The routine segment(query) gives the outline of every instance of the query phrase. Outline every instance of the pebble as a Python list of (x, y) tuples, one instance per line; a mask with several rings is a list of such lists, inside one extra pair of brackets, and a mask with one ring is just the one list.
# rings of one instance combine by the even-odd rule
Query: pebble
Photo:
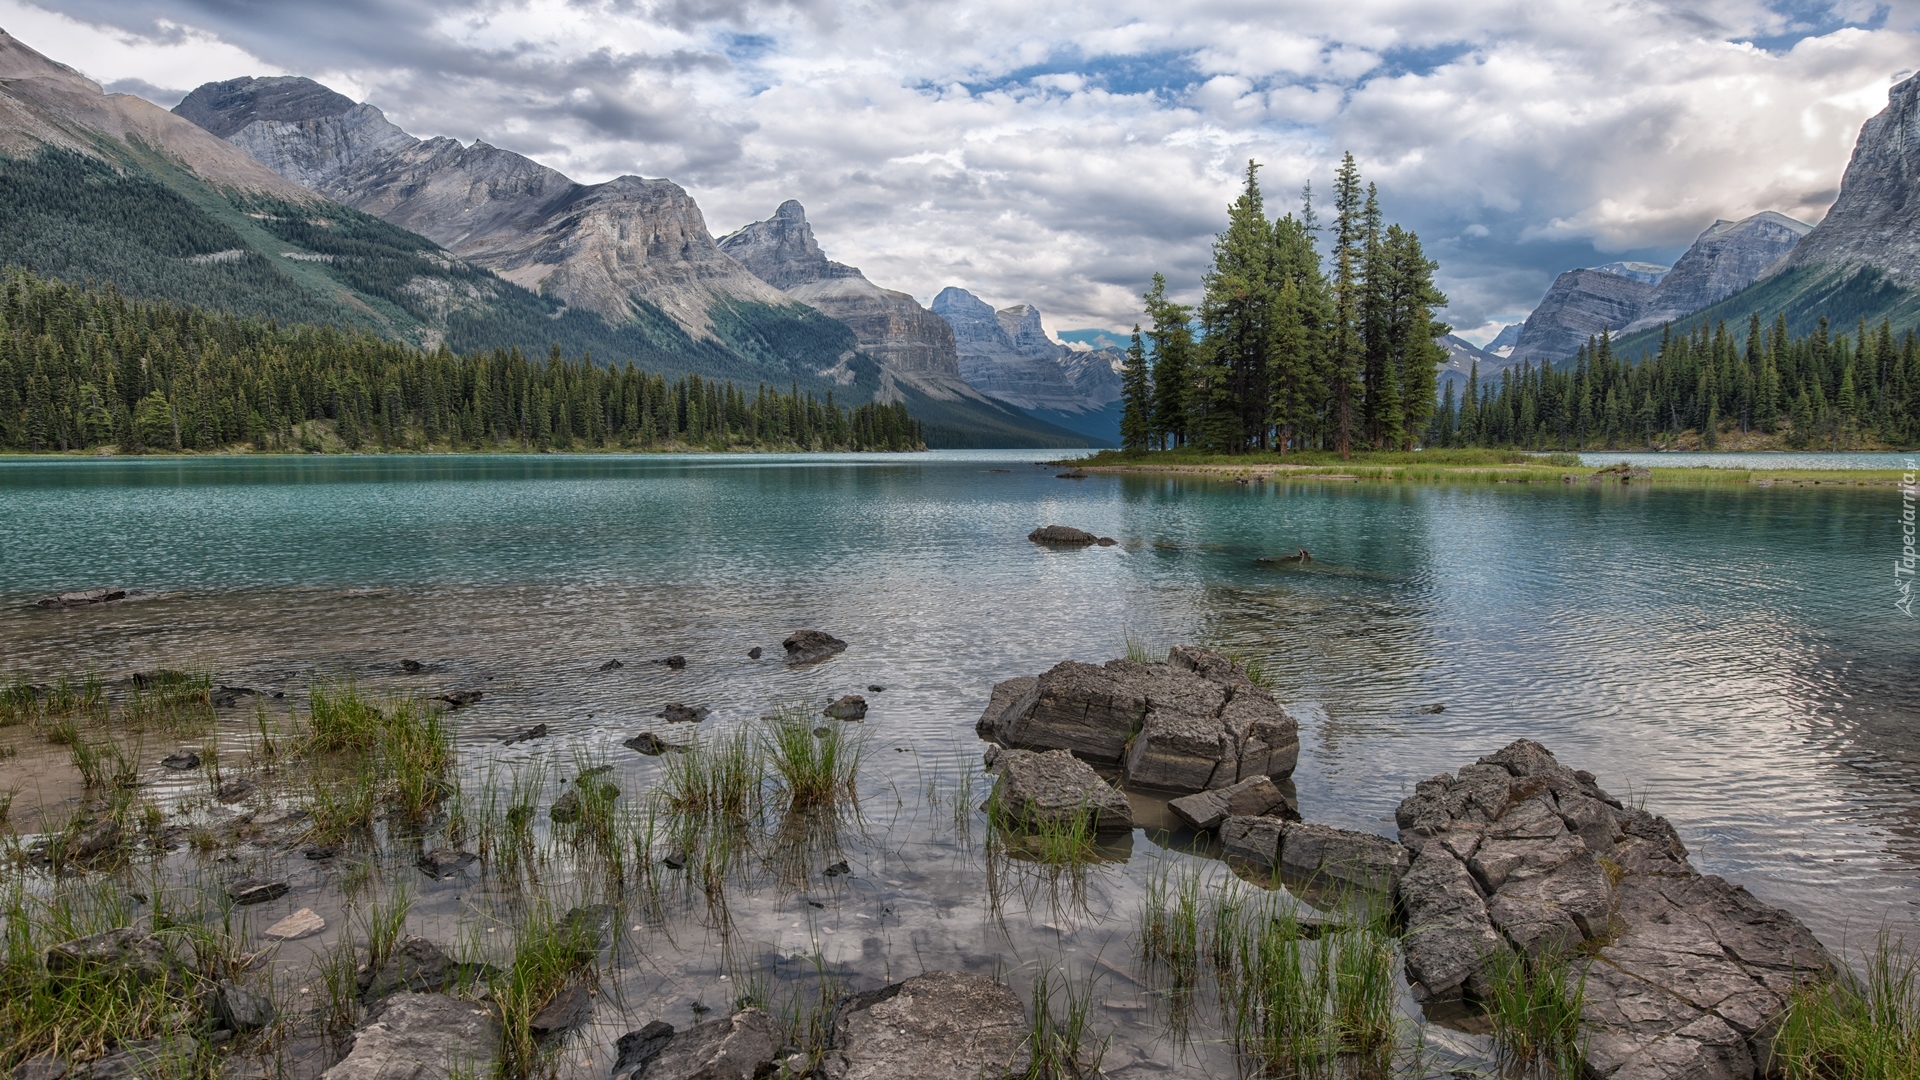
[(309, 908), (303, 908), (274, 923), (263, 931), (264, 936), (279, 940), (294, 940), (310, 936), (324, 930), (326, 926), (325, 920)]

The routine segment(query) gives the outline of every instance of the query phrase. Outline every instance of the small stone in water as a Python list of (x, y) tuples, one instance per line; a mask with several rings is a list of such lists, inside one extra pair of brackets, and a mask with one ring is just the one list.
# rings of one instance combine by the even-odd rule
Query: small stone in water
[(326, 928), (325, 920), (309, 908), (303, 908), (274, 923), (263, 931), (265, 937), (281, 940), (297, 940), (320, 932)]
[(832, 718), (853, 721), (863, 720), (867, 710), (867, 703), (862, 695), (849, 694), (841, 697), (823, 709), (823, 715)]
[(831, 729), (826, 726), (820, 726), (813, 729), (813, 734), (817, 737), (824, 738), (831, 734)]
[(599, 666), (597, 670), (604, 672), (618, 670), (624, 667), (623, 662), (618, 659), (611, 659)]
[(659, 661), (671, 669), (678, 670), (686, 668), (686, 658), (682, 655), (676, 654)]
[(686, 854), (679, 852), (671, 852), (662, 858), (663, 864), (669, 868), (677, 870), (686, 868)]
[(867, 691), (871, 693), (877, 693), (884, 692), (886, 688), (882, 685), (878, 684), (871, 684), (867, 687)]
[(1445, 703), (1433, 703), (1422, 708), (1422, 713), (1430, 715), (1439, 714), (1444, 712), (1446, 708)]
[(303, 853), (308, 860), (323, 860), (335, 857), (339, 852), (338, 846), (330, 845), (317, 845), (306, 848)]
[(176, 770), (189, 770), (197, 768), (201, 763), (201, 759), (197, 753), (190, 751), (181, 751), (167, 756), (161, 760), (160, 764), (166, 768)]
[(824, 872), (824, 876), (829, 877), (848, 875), (851, 873), (849, 865), (846, 861), (842, 860), (834, 863), (825, 868)]
[(285, 894), (290, 887), (284, 882), (267, 882), (249, 879), (228, 885), (227, 894), (235, 905), (248, 905), (266, 902), (276, 899)]
[(420, 661), (412, 659), (403, 659), (399, 664), (405, 672), (412, 673), (418, 673), (422, 671), (424, 666)]
[(248, 797), (254, 790), (254, 784), (250, 781), (242, 779), (227, 782), (219, 786), (217, 793), (217, 800), (224, 803), (241, 801)]
[(709, 715), (709, 710), (703, 707), (693, 707), (680, 702), (669, 702), (657, 717), (670, 722), (698, 723)]
[(759, 659), (763, 656), (763, 651), (761, 647), (755, 646), (748, 651), (747, 656), (751, 659)]

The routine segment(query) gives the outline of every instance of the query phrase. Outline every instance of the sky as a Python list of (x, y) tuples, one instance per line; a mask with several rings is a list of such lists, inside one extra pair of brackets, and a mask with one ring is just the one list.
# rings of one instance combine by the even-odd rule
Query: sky
[(1621, 259), (1670, 263), (1708, 225), (1769, 209), (1816, 223), (1834, 198), (1861, 122), (1885, 106), (1888, 87), (1920, 66), (1920, 3), (1586, 0), (945, 0), (39, 0), (0, 0), (0, 28), (108, 86), (170, 107), (199, 83), (248, 75), (303, 74), (376, 106), (413, 135), (478, 139), (526, 154), (585, 183), (626, 173), (674, 179), (695, 196), (716, 236), (801, 199), (827, 254), (923, 301), (956, 284), (997, 305), (1035, 303), (1052, 327), (1130, 328), (1154, 271), (1182, 298), (1196, 299), (1214, 238), (1254, 159), (1272, 214), (1297, 210), (1304, 185), (1325, 194), (1343, 151), (1378, 188), (1385, 216), (1418, 232), (1451, 304), (1442, 315), (1472, 341), (1526, 315), (1559, 271)]

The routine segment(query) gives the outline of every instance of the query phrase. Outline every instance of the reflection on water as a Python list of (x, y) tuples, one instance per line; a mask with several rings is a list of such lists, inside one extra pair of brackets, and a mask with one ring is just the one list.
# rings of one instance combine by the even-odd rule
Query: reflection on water
[[(623, 792), (649, 790), (664, 766), (619, 745), (643, 729), (677, 742), (690, 730), (655, 719), (669, 700), (713, 709), (701, 737), (749, 723), (773, 706), (864, 692), (870, 704), (860, 817), (833, 840), (852, 873), (825, 879), (809, 865), (776, 875), (727, 907), (728, 942), (773, 972), (794, 972), (817, 957), (860, 988), (941, 966), (1003, 971), (1021, 988), (1039, 966), (1064, 961), (1100, 975), (1119, 1065), (1221, 1060), (1219, 1045), (1169, 1046), (1129, 958), (1142, 886), (1164, 863), (1205, 857), (1189, 834), (1140, 833), (1127, 860), (1089, 866), (1062, 898), (1059, 881), (983, 858), (975, 721), (995, 680), (1124, 654), (1127, 640), (1209, 642), (1259, 661), (1284, 699), (1321, 703), (1295, 777), (1306, 819), (1391, 834), (1392, 807), (1419, 781), (1527, 735), (1674, 821), (1700, 865), (1795, 911), (1832, 945), (1920, 916), (1920, 697), (1912, 676), (1920, 633), (1892, 607), (1897, 491), (1268, 484), (1103, 476), (1068, 483), (1014, 455), (948, 453), (844, 458), (564, 458), (5, 463), (0, 472), (0, 670), (38, 676), (87, 667), (113, 678), (159, 664), (212, 666), (222, 682), (299, 694), (312, 675), (347, 676), (376, 691), (482, 690), (481, 702), (456, 714), (466, 781), (544, 761), (558, 784), (585, 758), (612, 763)], [(657, 1013), (678, 1024), (727, 1000), (713, 923), (700, 913), (663, 935), (640, 933), (616, 995), (639, 1021)], [(852, 643), (840, 658), (800, 671), (780, 664), (780, 639), (799, 627), (821, 627)], [(27, 607), (38, 594), (98, 584), (147, 589), (144, 601), (68, 611)], [(416, 917), (449, 933), (482, 890), (447, 882), (423, 886)], [(1119, 538), (1118, 547), (1054, 551), (1023, 538), (1052, 522)], [(297, 865), (296, 892), (273, 907), (312, 903), (331, 870)], [(1303, 547), (1314, 563), (1280, 568), (1255, 561)], [(549, 738), (505, 748), (502, 738), (546, 722)], [(587, 1045), (605, 1046), (626, 1027), (605, 1016)], [(684, 654), (684, 671), (647, 661)]]

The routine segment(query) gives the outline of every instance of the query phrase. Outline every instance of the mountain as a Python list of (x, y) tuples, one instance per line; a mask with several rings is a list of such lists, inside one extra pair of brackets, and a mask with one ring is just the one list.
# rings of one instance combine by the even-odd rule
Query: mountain
[(1051, 423), (1082, 432), (1109, 444), (1117, 444), (1122, 390), (1117, 369), (1124, 355), (1113, 349), (1078, 351), (1054, 341), (1046, 334), (1039, 310), (1023, 303), (997, 311), (965, 289), (949, 287), (936, 296), (930, 308), (951, 326), (959, 353), (959, 373), (971, 385), (990, 396), (1012, 404)]
[[(804, 312), (814, 331), (739, 349), (712, 338), (697, 341), (656, 310), (619, 324), (516, 285), (443, 249), (433, 240), (334, 202), (269, 170), (244, 149), (136, 96), (103, 93), (99, 86), (0, 31), (0, 262), (27, 267), (43, 277), (109, 283), (131, 297), (203, 307), (278, 321), (364, 329), (407, 344), (467, 351), (513, 347), (541, 356), (556, 344), (566, 353), (633, 362), (651, 370), (803, 382), (812, 390), (840, 384), (816, 374), (854, 350), (852, 332), (816, 313)], [(878, 364), (860, 357), (845, 369), (868, 393), (879, 384)]]
[(1630, 324), (1655, 288), (1641, 280), (1597, 269), (1576, 269), (1560, 274), (1524, 324), (1511, 355), (1516, 360), (1557, 361), (1570, 357), (1581, 347), (1604, 330), (1615, 330)]
[[(844, 400), (870, 397), (907, 402), (933, 445), (1070, 446), (1084, 443), (1071, 432), (1028, 421), (1019, 411), (989, 402), (959, 379), (954, 354), (915, 348), (913, 328), (902, 334), (894, 324), (916, 322), (890, 298), (912, 299), (872, 287), (850, 267), (844, 276), (831, 269), (804, 291), (845, 318), (834, 318), (762, 279), (719, 248), (692, 196), (669, 180), (625, 176), (588, 186), (509, 150), (440, 137), (421, 140), (389, 122), (381, 111), (303, 77), (241, 78), (200, 86), (176, 107), (175, 113), (247, 152), (282, 177), (391, 224), (418, 232), (455, 255), (536, 293), (562, 311), (677, 346), (678, 356), (653, 356), (647, 366), (670, 373), (686, 371), (746, 380), (795, 381), (807, 389), (839, 390)], [(940, 321), (919, 308), (918, 331), (922, 339), (945, 330)], [(620, 359), (621, 353), (595, 350), (602, 359)]]
[[(1791, 334), (1810, 334), (1823, 318), (1837, 332), (1851, 333), (1862, 319), (1871, 326), (1890, 320), (1897, 333), (1920, 324), (1920, 75), (1891, 86), (1886, 108), (1864, 123), (1832, 208), (1762, 277), (1712, 304), (1671, 322), (1675, 332), (1724, 321), (1735, 334), (1744, 337), (1750, 316), (1758, 313), (1764, 324), (1784, 315)], [(1621, 340), (1620, 347), (1636, 357), (1656, 349), (1665, 327), (1648, 326)]]
[(1510, 356), (1518, 341), (1523, 323), (1506, 324), (1483, 348), (1483, 351), (1495, 356), (1503, 358)]
[(1646, 284), (1658, 285), (1671, 268), (1656, 264), (1634, 261), (1617, 261), (1598, 266), (1594, 269), (1624, 277)]
[(1447, 334), (1438, 339), (1438, 343), (1447, 351), (1447, 359), (1439, 370), (1436, 383), (1436, 394), (1442, 396), (1450, 383), (1457, 401), (1461, 398), (1477, 365), (1482, 387), (1492, 383), (1497, 385), (1500, 372), (1508, 368), (1518, 367), (1520, 362), (1480, 348), (1453, 334)]
[(1657, 330), (1665, 324), (1688, 317), (1745, 288), (1778, 267), (1812, 227), (1776, 212), (1765, 211), (1737, 221), (1719, 220), (1701, 233), (1671, 269), (1645, 263), (1619, 263), (1561, 274), (1526, 322), (1511, 356), (1557, 362), (1571, 357), (1588, 339), (1606, 329), (1616, 337)]
[(1661, 280), (1632, 323), (1624, 328), (1623, 334), (1658, 327), (1701, 310), (1752, 284), (1779, 263), (1813, 227), (1773, 211), (1765, 211), (1736, 222), (1720, 220), (1703, 232)]

